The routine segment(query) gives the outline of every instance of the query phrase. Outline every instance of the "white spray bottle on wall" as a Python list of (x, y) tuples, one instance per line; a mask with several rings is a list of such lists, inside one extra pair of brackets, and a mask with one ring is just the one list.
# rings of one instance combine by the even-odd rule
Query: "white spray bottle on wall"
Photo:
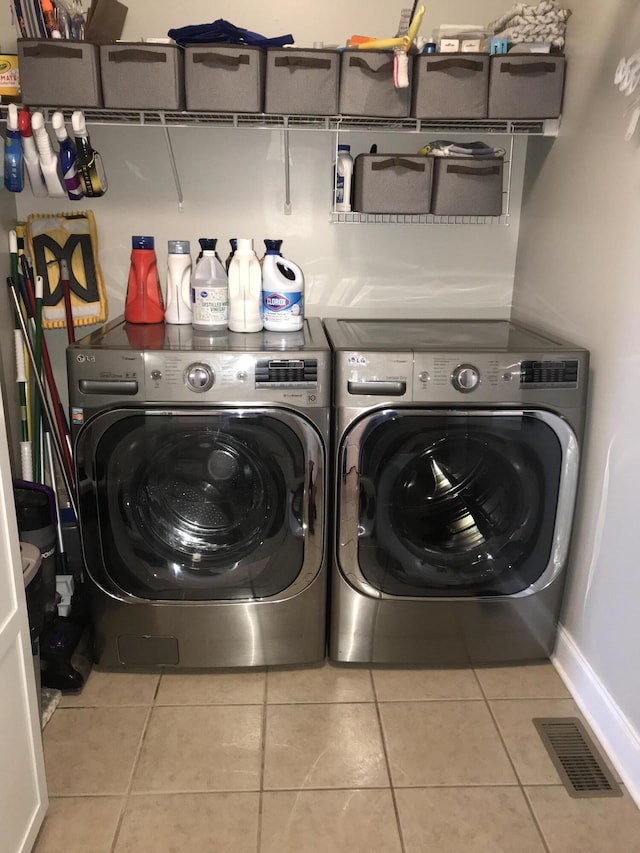
[(43, 113), (36, 111), (31, 118), (31, 126), (39, 157), (41, 169), (49, 197), (66, 198), (67, 192), (60, 179), (58, 172), (58, 159), (53, 150), (49, 136), (45, 126)]

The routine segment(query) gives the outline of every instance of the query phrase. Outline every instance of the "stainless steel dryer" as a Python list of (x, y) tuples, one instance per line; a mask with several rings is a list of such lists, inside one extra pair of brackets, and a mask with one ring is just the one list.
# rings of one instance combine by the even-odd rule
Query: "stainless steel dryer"
[(67, 356), (81, 535), (84, 557), (91, 586), (96, 661), (106, 667), (163, 665), (189, 667), (249, 666), (317, 661), (325, 656), (327, 465), (330, 405), (330, 350), (319, 319), (307, 320), (301, 333), (203, 334), (184, 326), (126, 324), (121, 318), (69, 347)]
[(535, 331), (503, 321), (419, 321), (327, 320), (324, 325), (335, 352), (336, 503), (334, 563), (331, 588), (330, 657), (339, 661), (445, 664), (504, 662), (549, 656), (554, 644), (572, 524), (587, 393), (588, 353), (583, 349)]

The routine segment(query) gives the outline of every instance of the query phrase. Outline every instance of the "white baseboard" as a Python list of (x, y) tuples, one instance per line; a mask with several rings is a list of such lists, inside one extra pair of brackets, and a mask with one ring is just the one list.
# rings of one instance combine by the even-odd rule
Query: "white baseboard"
[(555, 651), (552, 657), (552, 662), (619, 774), (631, 797), (640, 809), (640, 734), (633, 727), (583, 655), (563, 625), (559, 626)]

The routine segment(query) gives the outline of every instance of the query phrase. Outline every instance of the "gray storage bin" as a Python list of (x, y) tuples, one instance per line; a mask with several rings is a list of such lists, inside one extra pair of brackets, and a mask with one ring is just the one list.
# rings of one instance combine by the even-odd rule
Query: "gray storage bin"
[(265, 112), (278, 114), (333, 115), (337, 114), (339, 62), (338, 52), (333, 50), (303, 49), (288, 48), (284, 49), (267, 49), (265, 92)]
[(487, 108), (489, 77), (489, 56), (481, 54), (456, 54), (424, 55), (414, 57), (413, 92), (411, 115), (417, 118), (453, 118), (482, 119), (487, 117)]
[(366, 213), (412, 214), (426, 214), (430, 209), (433, 162), (433, 157), (401, 154), (362, 154), (355, 157), (354, 170), (354, 186), (353, 207), (354, 211)]
[(87, 107), (102, 107), (99, 59), (99, 47), (82, 41), (43, 39), (18, 39), (17, 45), (22, 103), (32, 106)]
[(104, 106), (113, 109), (146, 109), (179, 110), (184, 108), (184, 60), (182, 48), (172, 44), (118, 43), (100, 46), (100, 57), (103, 91)]
[(488, 110), (488, 118), (515, 118), (532, 119), (557, 118), (561, 111), (565, 72), (565, 57), (537, 54), (508, 54), (491, 57)]
[[(378, 117), (409, 117), (411, 102), (411, 87), (400, 89), (395, 88), (393, 81), (393, 52), (373, 50), (347, 50), (342, 53), (341, 63), (339, 110), (341, 115), (354, 115)], [(408, 74), (411, 83), (413, 57), (409, 56)]]
[(261, 112), (263, 108), (265, 63), (266, 55), (264, 50), (251, 46), (214, 44), (206, 45), (186, 45), (185, 52), (185, 77), (186, 109), (192, 111), (203, 111), (249, 113)]
[(433, 157), (434, 169), (431, 211), (434, 215), (453, 216), (498, 216), (502, 214), (503, 158), (479, 158)]

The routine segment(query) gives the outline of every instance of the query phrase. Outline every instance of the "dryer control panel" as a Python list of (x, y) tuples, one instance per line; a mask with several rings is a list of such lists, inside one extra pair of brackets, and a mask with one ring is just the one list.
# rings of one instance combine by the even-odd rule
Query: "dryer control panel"
[(440, 404), (459, 403), (474, 405), (488, 403), (501, 403), (528, 404), (534, 401), (555, 400), (558, 392), (577, 397), (579, 384), (581, 380), (579, 358), (559, 358), (553, 355), (538, 355), (535, 359), (524, 355), (516, 357), (507, 353), (461, 353), (415, 353), (414, 369), (413, 400), (417, 402), (428, 402)]
[(516, 405), (557, 404), (561, 393), (563, 406), (583, 405), (582, 381), (586, 379), (587, 363), (579, 353), (568, 353), (560, 357), (554, 353), (523, 353), (463, 351), (455, 352), (382, 352), (342, 351), (337, 355), (335, 393), (337, 406), (361, 408), (387, 403), (411, 402), (438, 405), (476, 406), (488, 404)]

